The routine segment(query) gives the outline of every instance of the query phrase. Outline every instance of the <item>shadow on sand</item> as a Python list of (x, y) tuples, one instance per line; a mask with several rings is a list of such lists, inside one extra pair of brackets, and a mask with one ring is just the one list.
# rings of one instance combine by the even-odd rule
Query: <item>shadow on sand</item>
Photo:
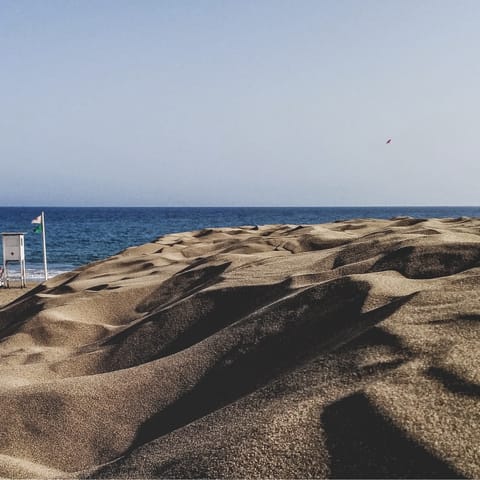
[(405, 436), (403, 432), (387, 421), (370, 402), (366, 396), (360, 393), (356, 393), (340, 400), (328, 406), (324, 411), (321, 417), (323, 427), (327, 438), (326, 442), (330, 455), (330, 478), (464, 478), (451, 467), (431, 454), (423, 447)]

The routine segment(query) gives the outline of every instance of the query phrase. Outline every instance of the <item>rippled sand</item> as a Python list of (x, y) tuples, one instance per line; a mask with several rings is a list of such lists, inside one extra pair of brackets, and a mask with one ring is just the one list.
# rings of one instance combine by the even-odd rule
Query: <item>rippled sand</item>
[(48, 281), (0, 310), (0, 477), (149, 477), (443, 477), (480, 477), (480, 221), (466, 218), (435, 220), (399, 218), (391, 220), (358, 220), (311, 226), (278, 225), (215, 229), (169, 235)]

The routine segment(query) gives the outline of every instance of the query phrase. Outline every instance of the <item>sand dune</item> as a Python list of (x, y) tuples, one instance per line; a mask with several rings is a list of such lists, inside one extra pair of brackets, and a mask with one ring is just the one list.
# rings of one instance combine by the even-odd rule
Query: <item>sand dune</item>
[(0, 310), (0, 476), (19, 478), (267, 477), (272, 478), (341, 477), (480, 477), (480, 220), (466, 218), (437, 220), (402, 217), (390, 220), (356, 220), (311, 226), (277, 225), (214, 229), (169, 235), (48, 281)]

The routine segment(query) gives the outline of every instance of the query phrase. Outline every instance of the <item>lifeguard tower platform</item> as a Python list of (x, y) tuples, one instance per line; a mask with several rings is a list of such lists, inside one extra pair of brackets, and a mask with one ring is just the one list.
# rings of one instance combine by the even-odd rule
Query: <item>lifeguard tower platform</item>
[(19, 263), (20, 267), (20, 278), (21, 288), (26, 287), (26, 272), (25, 263), (24, 240), (24, 232), (2, 232), (3, 250), (3, 283), (8, 289), (10, 286), (10, 281), (12, 278), (9, 271), (9, 266), (13, 263)]

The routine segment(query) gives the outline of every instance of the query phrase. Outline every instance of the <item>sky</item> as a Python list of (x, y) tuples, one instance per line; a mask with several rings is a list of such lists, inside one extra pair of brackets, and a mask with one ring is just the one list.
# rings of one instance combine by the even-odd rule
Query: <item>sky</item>
[(0, 156), (2, 168), (0, 206), (323, 206), (406, 205), (479, 205), (480, 141), (480, 2), (476, 0), (133, 0), (0, 0)]

